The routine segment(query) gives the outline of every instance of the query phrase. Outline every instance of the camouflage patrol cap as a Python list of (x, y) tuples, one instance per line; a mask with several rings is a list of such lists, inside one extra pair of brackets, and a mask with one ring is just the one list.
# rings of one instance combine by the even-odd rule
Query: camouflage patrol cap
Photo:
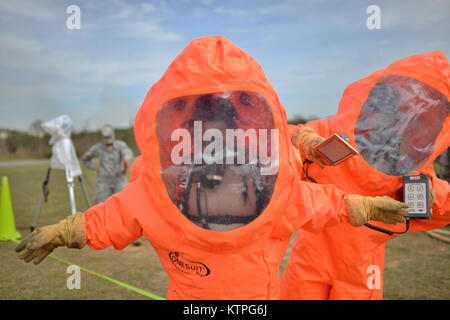
[(113, 127), (111, 125), (107, 124), (108, 125), (104, 125), (101, 129), (101, 132), (103, 141), (107, 144), (109, 144), (113, 143), (115, 138), (114, 131)]

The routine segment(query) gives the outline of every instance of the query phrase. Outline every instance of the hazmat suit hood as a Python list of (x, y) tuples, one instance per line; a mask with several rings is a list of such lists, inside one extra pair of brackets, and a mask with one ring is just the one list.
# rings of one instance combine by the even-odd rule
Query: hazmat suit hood
[(156, 114), (163, 103), (175, 98), (190, 95), (229, 91), (241, 91), (248, 90), (261, 94), (268, 102), (272, 109), (275, 127), (285, 130), (286, 114), (278, 99), (275, 91), (266, 78), (261, 66), (247, 53), (222, 36), (211, 36), (193, 40), (175, 59), (170, 65), (161, 79), (152, 86), (136, 116), (134, 128), (136, 140), (147, 165), (153, 165), (159, 162), (158, 154), (153, 151), (153, 146), (159, 148), (156, 135)]
[[(166, 212), (164, 219), (182, 228), (186, 234), (195, 234), (193, 242), (208, 243), (219, 241), (232, 242), (238, 246), (237, 238), (244, 242), (258, 235), (250, 230), (263, 230), (263, 225), (267, 227), (273, 223), (273, 212), (287, 204), (273, 201), (282, 189), (291, 183), (286, 177), (295, 165), (289, 148), (290, 144), (286, 134), (286, 115), (273, 88), (266, 78), (262, 68), (251, 56), (222, 36), (212, 36), (194, 40), (176, 57), (160, 80), (152, 86), (136, 116), (134, 130), (137, 143), (143, 156), (142, 165), (142, 177), (151, 187), (152, 198), (159, 199), (155, 203), (161, 212)], [(259, 208), (242, 227), (228, 229), (221, 233), (209, 230), (201, 230), (185, 217), (201, 218), (200, 213), (192, 213), (184, 207), (199, 207), (210, 219), (217, 207), (228, 207), (223, 204), (214, 208), (205, 208), (211, 197), (198, 196), (199, 201), (186, 199), (186, 203), (181, 203), (176, 197), (176, 179), (182, 171), (189, 170), (181, 164), (177, 166), (171, 158), (179, 137), (174, 142), (173, 135), (177, 129), (195, 131), (196, 120), (204, 120), (203, 125), (208, 121), (216, 121), (230, 118), (232, 123), (226, 127), (245, 130), (250, 128), (256, 130), (256, 138), (261, 148), (261, 138), (267, 138), (263, 143), (271, 156), (269, 167), (274, 171), (266, 177), (259, 175), (249, 183), (262, 190), (261, 184), (265, 184), (267, 188), (254, 196), (256, 202), (253, 206)], [(226, 157), (235, 156), (228, 150), (224, 150), (224, 163), (228, 163)], [(192, 164), (196, 156), (192, 150)], [(232, 203), (227, 210), (233, 212)], [(262, 137), (260, 129), (266, 130)], [(228, 146), (224, 139), (224, 149)], [(242, 233), (246, 233), (247, 237), (242, 237)], [(277, 135), (270, 135), (273, 130)], [(204, 155), (203, 161), (208, 161)], [(238, 199), (241, 193), (237, 192)], [(204, 229), (217, 229), (205, 227)], [(248, 146), (248, 141), (243, 143)], [(233, 189), (232, 185), (227, 190)]]
[[(344, 134), (348, 137), (350, 144), (356, 147), (360, 154), (339, 165), (339, 171), (332, 167), (324, 169), (325, 175), (334, 176), (335, 181), (347, 181), (348, 189), (355, 193), (377, 195), (391, 194), (402, 187), (402, 175), (426, 174), (432, 172), (432, 162), (450, 146), (450, 102), (450, 89), (449, 85), (450, 67), (446, 58), (442, 52), (437, 51), (429, 53), (411, 56), (393, 63), (389, 66), (349, 85), (345, 90), (336, 115), (329, 119), (327, 124), (321, 120), (307, 122), (308, 126), (315, 128), (323, 135), (335, 133)], [(311, 177), (316, 170), (312, 168)], [(346, 175), (353, 177), (346, 180)]]

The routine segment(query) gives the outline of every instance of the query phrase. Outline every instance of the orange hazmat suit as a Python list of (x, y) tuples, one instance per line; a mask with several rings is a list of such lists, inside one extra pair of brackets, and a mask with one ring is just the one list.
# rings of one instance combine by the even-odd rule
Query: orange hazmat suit
[[(292, 233), (297, 227), (317, 233), (327, 226), (348, 220), (348, 213), (344, 203), (344, 193), (331, 185), (319, 185), (301, 181), (298, 172), (302, 167), (291, 145), (285, 112), (275, 92), (258, 63), (248, 54), (223, 37), (213, 36), (193, 40), (170, 65), (160, 80), (152, 86), (136, 116), (134, 129), (136, 140), (142, 156), (135, 161), (131, 170), (131, 182), (124, 190), (85, 212), (87, 244), (92, 248), (98, 250), (111, 246), (120, 250), (142, 236), (148, 239), (156, 251), (165, 270), (170, 276), (167, 299), (275, 299), (279, 297), (280, 280), (279, 267)], [(249, 137), (237, 138), (237, 147), (246, 150), (243, 165), (218, 166), (213, 173), (203, 174), (201, 152), (212, 148), (204, 142), (215, 144), (225, 131), (219, 127), (226, 123), (235, 130), (245, 130)], [(236, 155), (226, 149), (226, 162), (236, 160)], [(257, 141), (257, 157), (252, 149), (252, 142)], [(261, 169), (272, 169), (268, 174), (261, 174)], [(221, 154), (217, 150), (209, 154), (214, 157)], [(186, 141), (185, 136), (192, 134), (194, 138)], [(223, 146), (229, 142), (227, 134)], [(214, 207), (213, 202), (222, 203)]]
[[(436, 200), (432, 207), (432, 216), (430, 220), (411, 220), (410, 231), (421, 231), (444, 227), (450, 222), (449, 182), (437, 178), (431, 163), (450, 146), (450, 67), (444, 54), (438, 51), (413, 56), (400, 60), (377, 72), (348, 86), (345, 90), (336, 115), (330, 118), (312, 121), (305, 124), (321, 136), (328, 137), (334, 133), (347, 135), (351, 145), (357, 147), (360, 154), (334, 167), (326, 167), (322, 170), (315, 163), (309, 166), (308, 175), (321, 184), (332, 184), (346, 192), (370, 196), (387, 195), (402, 201), (402, 175), (429, 174)], [(390, 236), (364, 227), (355, 228), (347, 224), (339, 223), (316, 234), (299, 230), (293, 245), (290, 258), (284, 271), (281, 284), (281, 299), (382, 299), (382, 289), (385, 243), (397, 235)], [(372, 224), (397, 232), (405, 230), (405, 224), (399, 224), (394, 227), (377, 222)], [(293, 125), (290, 129), (292, 134), (299, 129)], [(376, 282), (374, 276), (380, 276)]]

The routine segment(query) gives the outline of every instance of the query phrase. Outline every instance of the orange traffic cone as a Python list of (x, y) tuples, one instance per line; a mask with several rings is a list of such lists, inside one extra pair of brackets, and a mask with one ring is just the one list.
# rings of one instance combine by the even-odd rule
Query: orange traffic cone
[(15, 240), (21, 238), (20, 232), (16, 231), (13, 210), (11, 200), (9, 187), (8, 180), (5, 175), (2, 179), (2, 183), (0, 197), (0, 240)]

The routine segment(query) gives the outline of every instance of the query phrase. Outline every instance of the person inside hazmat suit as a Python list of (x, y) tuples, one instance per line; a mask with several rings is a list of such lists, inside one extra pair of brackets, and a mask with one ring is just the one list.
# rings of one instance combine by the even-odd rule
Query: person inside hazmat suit
[[(450, 222), (449, 182), (437, 178), (432, 165), (437, 156), (447, 149), (450, 143), (450, 123), (449, 110), (450, 84), (448, 76), (450, 67), (443, 52), (433, 52), (409, 57), (393, 63), (388, 67), (350, 85), (345, 89), (337, 114), (331, 118), (311, 121), (302, 126), (289, 128), (294, 137), (309, 127), (322, 137), (328, 137), (334, 133), (346, 135), (352, 145), (357, 147), (360, 154), (334, 167), (328, 166), (323, 169), (324, 164), (321, 158), (317, 164), (310, 164), (306, 174), (318, 183), (333, 184), (345, 192), (373, 196), (385, 194), (402, 201), (402, 175), (430, 175), (430, 201), (432, 216), (430, 220), (410, 220), (410, 231), (421, 231), (444, 227)], [(364, 227), (355, 229), (347, 224), (339, 223), (316, 234), (299, 230), (292, 247), (290, 257), (283, 274), (280, 299), (383, 299), (383, 275), (385, 243), (399, 234), (390, 235)], [(393, 227), (378, 222), (374, 225), (402, 233), (406, 227), (403, 223)], [(293, 139), (295, 145), (302, 150), (302, 141)], [(315, 161), (315, 155), (304, 155), (311, 161)]]
[(340, 221), (359, 226), (370, 220), (381, 220), (393, 223), (404, 221), (408, 205), (390, 198), (348, 195), (331, 185), (319, 185), (301, 181), (298, 171), (301, 167), (288, 136), (286, 114), (274, 90), (260, 66), (251, 56), (222, 36), (212, 36), (193, 40), (174, 60), (159, 81), (152, 86), (136, 116), (134, 128), (136, 140), (143, 157), (137, 160), (140, 167), (132, 170), (133, 181), (122, 191), (82, 213), (74, 214), (56, 224), (41, 228), (26, 237), (16, 248), (20, 258), (28, 262), (40, 263), (55, 247), (83, 248), (86, 244), (96, 251), (112, 246), (119, 251), (143, 235), (150, 241), (170, 279), (167, 299), (275, 299), (279, 297), (280, 281), (279, 268), (293, 231), (299, 228), (317, 232)]
[[(275, 154), (270, 148), (273, 135), (268, 135), (265, 131), (274, 129), (273, 118), (271, 111), (263, 96), (249, 92), (234, 91), (199, 95), (172, 100), (163, 105), (157, 116), (158, 127), (157, 132), (160, 143), (161, 162), (168, 164), (162, 171), (162, 176), (171, 199), (183, 215), (196, 224), (208, 230), (227, 231), (241, 227), (257, 218), (269, 202), (276, 176), (276, 161), (272, 161), (273, 174), (268, 171), (272, 168), (264, 166), (263, 159), (269, 160)], [(170, 136), (165, 134), (163, 130), (176, 123), (176, 119), (181, 119), (180, 127), (185, 129), (184, 133), (188, 143), (192, 143), (192, 148), (183, 141), (177, 144), (188, 151), (177, 160), (178, 154), (168, 151), (175, 150), (170, 145), (172, 141), (166, 141)], [(266, 145), (271, 154), (258, 154), (257, 144), (264, 139), (269, 139)], [(260, 115), (251, 120), (245, 115), (251, 109), (259, 109)], [(192, 108), (190, 119), (184, 121), (184, 114)], [(196, 147), (197, 138), (204, 139)], [(168, 112), (173, 116), (167, 117)]]

